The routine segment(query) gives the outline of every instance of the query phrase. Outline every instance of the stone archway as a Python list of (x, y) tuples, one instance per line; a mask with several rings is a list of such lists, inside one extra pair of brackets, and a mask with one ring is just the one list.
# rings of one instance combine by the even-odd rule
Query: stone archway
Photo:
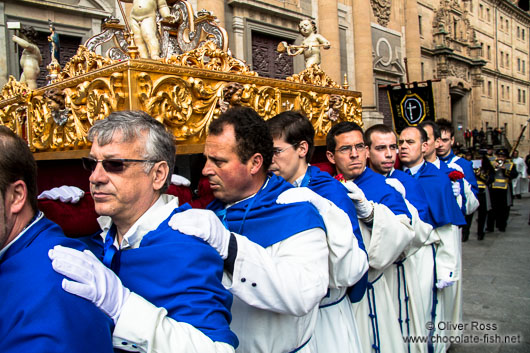
[(451, 111), (452, 123), (454, 128), (455, 134), (455, 142), (457, 141), (464, 145), (464, 131), (468, 128), (469, 116), (469, 102), (470, 90), (465, 88), (461, 85), (457, 85), (450, 88), (450, 92)]

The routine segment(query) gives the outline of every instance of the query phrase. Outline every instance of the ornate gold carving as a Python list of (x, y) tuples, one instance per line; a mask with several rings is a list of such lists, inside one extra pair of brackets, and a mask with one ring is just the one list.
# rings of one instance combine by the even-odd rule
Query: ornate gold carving
[(103, 68), (105, 66), (118, 62), (118, 61), (103, 57), (95, 53), (90, 51), (85, 47), (81, 45), (78, 49), (77, 53), (73, 56), (58, 75), (57, 79), (51, 82), (58, 82), (81, 75), (88, 73), (95, 70)]
[(10, 75), (7, 83), (3, 87), (0, 93), (0, 100), (5, 100), (10, 98), (14, 98), (18, 96), (27, 97), (29, 92), (31, 91), (25, 83), (17, 81), (12, 75)]
[(335, 82), (328, 76), (325, 73), (319, 66), (315, 64), (299, 73), (286, 78), (286, 80), (294, 82), (308, 84), (325, 87), (337, 88), (341, 88), (341, 86)]
[(186, 53), (176, 56), (174, 55), (164, 60), (167, 64), (180, 65), (178, 66), (192, 67), (214, 71), (236, 73), (249, 76), (257, 76), (257, 73), (251, 71), (249, 67), (243, 62), (230, 56), (228, 53), (220, 50), (213, 42), (208, 41), (201, 47), (192, 50)]

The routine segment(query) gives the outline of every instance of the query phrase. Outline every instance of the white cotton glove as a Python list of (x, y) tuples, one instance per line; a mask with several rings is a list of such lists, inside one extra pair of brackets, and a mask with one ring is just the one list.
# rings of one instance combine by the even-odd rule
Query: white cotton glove
[(286, 204), (298, 202), (309, 202), (315, 206), (321, 215), (326, 214), (331, 206), (331, 202), (313, 191), (306, 187), (298, 187), (289, 189), (281, 193), (277, 198), (276, 203), (281, 204)]
[(373, 211), (373, 204), (367, 200), (362, 190), (352, 181), (348, 181), (343, 184), (349, 191), (348, 196), (353, 200), (357, 213), (357, 214), (360, 219), (365, 219), (371, 216)]
[(454, 196), (457, 197), (460, 195), (461, 190), (460, 183), (457, 181), (452, 181), (452, 188)]
[(204, 240), (218, 252), (223, 259), (227, 259), (230, 237), (230, 231), (226, 229), (215, 213), (209, 210), (199, 209), (191, 209), (175, 214), (170, 220), (168, 224), (172, 229), (177, 230), (185, 234), (198, 237)]
[(129, 296), (130, 292), (128, 288), (124, 287), (117, 275), (97, 259), (91, 251), (87, 250), (81, 251), (57, 245), (53, 249), (49, 250), (48, 256), (52, 261), (52, 266), (55, 271), (71, 279), (63, 279), (62, 284), (62, 288), (68, 292), (86, 299), (93, 303), (116, 323), (120, 315), (123, 305)]
[(401, 194), (403, 198), (406, 198), (406, 191), (403, 185), (398, 179), (392, 178), (386, 178), (385, 180), (388, 185), (392, 187)]
[(84, 191), (77, 187), (73, 186), (69, 186), (63, 185), (64, 186), (54, 188), (50, 190), (47, 190), (41, 193), (38, 197), (38, 199), (44, 199), (59, 200), (63, 202), (77, 203), (84, 195)]
[(182, 176), (174, 174), (172, 174), (171, 179), (171, 184), (178, 186), (183, 186), (187, 187), (191, 185), (191, 182), (186, 178)]
[(438, 289), (442, 289), (453, 285), (456, 282), (454, 281), (449, 281), (441, 280), (441, 279), (437, 281), (436, 286)]

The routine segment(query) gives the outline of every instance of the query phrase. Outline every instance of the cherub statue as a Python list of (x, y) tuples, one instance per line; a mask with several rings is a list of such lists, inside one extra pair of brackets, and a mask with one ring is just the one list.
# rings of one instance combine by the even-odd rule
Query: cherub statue
[(15, 35), (12, 36), (13, 41), (19, 45), (23, 49), (20, 61), (20, 65), (23, 71), (20, 78), (20, 82), (25, 82), (30, 89), (37, 89), (37, 81), (40, 71), (40, 65), (42, 61), (42, 57), (39, 49), (35, 43), (36, 34), (37, 34), (33, 27), (26, 28), (28, 29), (22, 28), (20, 31), (19, 36)]
[(133, 6), (130, 14), (131, 20), (131, 28), (135, 44), (138, 48), (139, 53), (141, 58), (160, 59), (160, 45), (157, 27), (156, 16), (158, 11), (163, 19), (171, 22), (175, 21), (175, 17), (171, 14), (170, 9), (167, 4), (166, 0), (118, 0), (125, 2), (132, 2)]
[(314, 21), (306, 20), (302, 20), (299, 24), (299, 30), (304, 38), (301, 45), (289, 45), (282, 41), (278, 47), (278, 52), (286, 51), (288, 55), (293, 56), (303, 53), (304, 55), (306, 69), (309, 68), (315, 64), (320, 65), (321, 61), (321, 55), (320, 48), (329, 49), (330, 47), (330, 42), (321, 35), (317, 33), (316, 23)]

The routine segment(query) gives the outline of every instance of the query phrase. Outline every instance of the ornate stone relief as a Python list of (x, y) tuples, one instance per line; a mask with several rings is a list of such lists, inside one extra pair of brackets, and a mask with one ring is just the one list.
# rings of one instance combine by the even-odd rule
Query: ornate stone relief
[(375, 16), (377, 19), (378, 24), (379, 24), (386, 27), (389, 21), (391, 12), (391, 0), (370, 0), (372, 7), (373, 12)]

